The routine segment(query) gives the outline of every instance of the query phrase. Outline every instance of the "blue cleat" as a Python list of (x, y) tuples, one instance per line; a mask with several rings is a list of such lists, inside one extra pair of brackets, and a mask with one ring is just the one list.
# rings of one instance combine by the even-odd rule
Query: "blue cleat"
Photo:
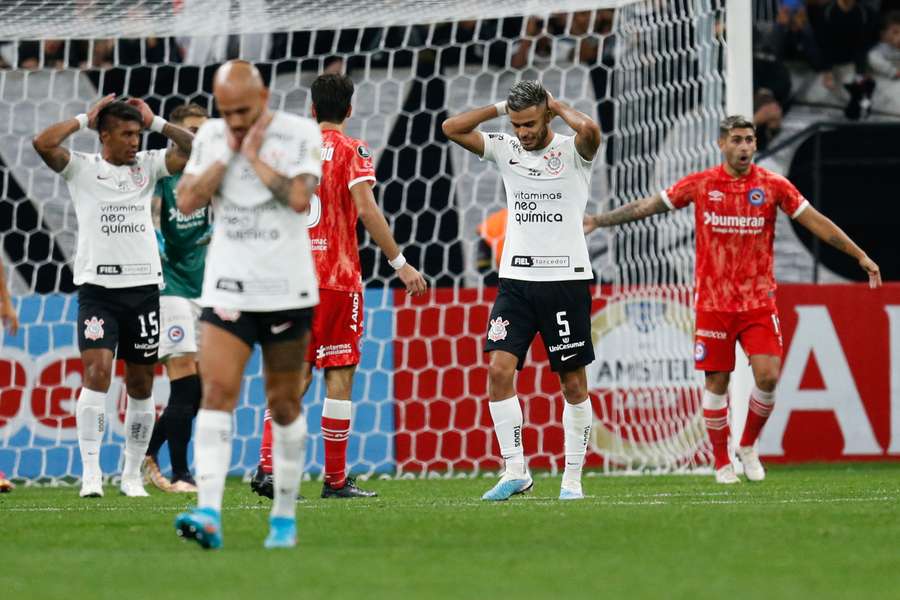
[(482, 496), (482, 500), (489, 501), (503, 501), (507, 500), (513, 495), (526, 493), (532, 489), (533, 485), (533, 480), (529, 474), (523, 477), (515, 478), (511, 478), (504, 475), (497, 484)]
[(291, 548), (296, 546), (297, 540), (295, 519), (290, 517), (277, 517), (271, 516), (269, 520), (270, 522), (270, 531), (264, 543), (265, 549), (286, 548)]
[(182, 513), (177, 516), (175, 520), (176, 533), (182, 538), (194, 540), (205, 549), (218, 549), (222, 547), (223, 541), (220, 512), (210, 508), (196, 508), (190, 512)]
[(564, 482), (560, 489), (559, 500), (580, 500), (584, 499), (584, 496), (580, 482)]

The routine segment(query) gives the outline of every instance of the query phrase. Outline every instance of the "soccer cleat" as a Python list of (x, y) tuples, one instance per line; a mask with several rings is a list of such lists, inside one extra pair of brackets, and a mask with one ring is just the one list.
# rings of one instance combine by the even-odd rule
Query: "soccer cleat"
[(720, 484), (735, 484), (740, 483), (740, 480), (736, 474), (733, 465), (728, 464), (716, 470), (715, 477), (716, 482)]
[(272, 499), (274, 498), (274, 484), (273, 475), (264, 471), (261, 466), (258, 466), (256, 471), (250, 481), (250, 486), (251, 490), (260, 496)]
[(343, 486), (339, 488), (333, 488), (329, 483), (325, 482), (322, 489), (321, 498), (362, 498), (377, 497), (377, 492), (362, 489), (357, 487), (355, 479), (351, 477), (347, 477)]
[(142, 465), (142, 471), (144, 484), (150, 484), (164, 492), (172, 492), (172, 482), (162, 474), (154, 457), (150, 456), (146, 456)]
[(143, 487), (143, 483), (140, 477), (136, 477), (127, 479), (123, 478), (120, 484), (120, 493), (128, 497), (149, 497), (149, 495)]
[(190, 512), (182, 513), (175, 518), (175, 527), (177, 535), (187, 540), (194, 540), (205, 549), (220, 549), (223, 544), (223, 539), (220, 512), (210, 508), (196, 508)]
[(270, 531), (264, 543), (265, 549), (290, 548), (296, 546), (296, 522), (294, 518), (288, 517), (280, 517), (270, 516)]
[(744, 469), (744, 473), (749, 481), (756, 482), (765, 480), (766, 473), (755, 447), (750, 446), (748, 447), (741, 447), (737, 448), (736, 453), (737, 458), (741, 461)]
[(485, 493), (482, 497), (482, 500), (489, 501), (503, 501), (507, 500), (513, 495), (526, 493), (532, 489), (533, 485), (533, 478), (527, 473), (522, 477), (515, 477), (504, 474), (496, 485)]
[(584, 499), (584, 495), (582, 489), (581, 481), (570, 481), (572, 482), (563, 481), (560, 491), (559, 500), (579, 500)]
[(4, 472), (0, 471), (0, 493), (8, 493), (12, 491), (16, 486), (8, 479), (6, 477)]
[(185, 479), (176, 481), (172, 485), (170, 491), (174, 493), (197, 493), (198, 490), (196, 484), (190, 481)]
[(90, 497), (90, 498), (103, 497), (102, 477), (98, 477), (94, 478), (83, 478), (79, 496), (83, 498)]

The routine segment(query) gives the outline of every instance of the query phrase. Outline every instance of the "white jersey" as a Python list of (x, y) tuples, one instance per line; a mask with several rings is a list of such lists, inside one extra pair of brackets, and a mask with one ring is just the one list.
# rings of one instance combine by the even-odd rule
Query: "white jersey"
[[(231, 160), (219, 188), (212, 198), (214, 217), (213, 233), (206, 260), (203, 289), (199, 303), (203, 306), (233, 310), (265, 312), (309, 307), (318, 304), (318, 287), (307, 230), (308, 215), (279, 204), (242, 154)], [(312, 120), (276, 110), (266, 131), (259, 155), (262, 161), (284, 176), (292, 178), (302, 173), (321, 177), (321, 135), (318, 125)], [(209, 119), (201, 127), (194, 140), (192, 153), (184, 173), (192, 175), (200, 175), (220, 156), (226, 143), (226, 123), (221, 119)]]
[(110, 288), (119, 288), (162, 283), (161, 263), (151, 215), (151, 203), (156, 181), (170, 175), (165, 164), (165, 150), (152, 150), (137, 153), (134, 164), (115, 166), (103, 159), (101, 155), (70, 152), (70, 160), (60, 174), (66, 181), (75, 208), (78, 225), (77, 245), (74, 269), (74, 283), (79, 285), (87, 283)]
[(515, 136), (504, 133), (482, 133), (484, 141), (484, 159), (496, 163), (503, 180), (507, 197), (508, 212), (506, 233), (499, 274), (501, 278), (531, 281), (557, 281), (593, 279), (583, 227), (583, 218), (589, 193), (592, 163), (579, 155), (574, 145), (574, 137), (555, 134), (547, 147), (536, 151), (525, 151)]

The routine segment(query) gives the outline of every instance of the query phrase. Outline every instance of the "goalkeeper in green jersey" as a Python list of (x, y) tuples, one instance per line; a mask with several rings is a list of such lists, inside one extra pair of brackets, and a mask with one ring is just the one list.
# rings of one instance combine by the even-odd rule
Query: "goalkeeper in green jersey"
[[(165, 492), (197, 492), (196, 486), (188, 467), (187, 451), (192, 429), (192, 422), (199, 408), (201, 397), (201, 386), (197, 365), (200, 308), (197, 302), (201, 292), (207, 247), (211, 232), (209, 206), (204, 206), (187, 216), (179, 212), (176, 205), (176, 190), (181, 174), (160, 179), (156, 187), (152, 204), (154, 220), (160, 250), (164, 282), (160, 300), (160, 315), (161, 321), (159, 359), (165, 366), (170, 383), (169, 401), (154, 429), (144, 463), (145, 479)], [(171, 114), (171, 122), (195, 133), (208, 116), (204, 108), (195, 103), (177, 107)], [(158, 465), (157, 455), (164, 442), (168, 442), (172, 468), (172, 480), (163, 477)]]

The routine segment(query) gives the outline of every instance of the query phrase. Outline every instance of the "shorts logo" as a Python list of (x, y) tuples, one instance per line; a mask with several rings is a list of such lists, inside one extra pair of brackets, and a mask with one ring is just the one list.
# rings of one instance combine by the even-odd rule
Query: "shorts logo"
[(564, 168), (564, 164), (561, 158), (562, 151), (552, 150), (543, 156), (546, 161), (546, 169), (547, 173), (553, 176), (559, 175)]
[(705, 345), (702, 341), (696, 341), (694, 349), (694, 357), (695, 361), (701, 361), (705, 359), (707, 355), (707, 349)]
[(233, 310), (216, 307), (212, 310), (222, 321), (235, 322), (239, 319), (241, 314), (239, 310)]
[(85, 325), (84, 336), (87, 340), (95, 340), (102, 339), (105, 333), (103, 328), (104, 320), (94, 316), (87, 320), (83, 321)]
[(488, 338), (490, 341), (497, 342), (506, 339), (507, 335), (507, 326), (509, 325), (509, 321), (504, 320), (501, 315), (490, 321), (490, 326), (488, 334)]
[(178, 325), (172, 325), (168, 330), (167, 334), (170, 341), (176, 343), (180, 342), (184, 337), (185, 333), (183, 328)]
[(748, 193), (747, 197), (750, 204), (754, 206), (761, 206), (765, 201), (765, 191), (761, 188), (752, 188)]

